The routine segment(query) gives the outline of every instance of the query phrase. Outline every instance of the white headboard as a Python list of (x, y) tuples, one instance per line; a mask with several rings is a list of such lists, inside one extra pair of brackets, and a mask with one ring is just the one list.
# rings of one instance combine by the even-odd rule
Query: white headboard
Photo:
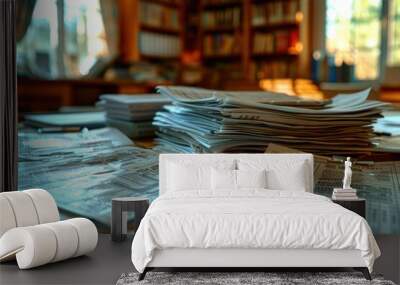
[(171, 162), (188, 161), (195, 162), (197, 161), (203, 163), (208, 161), (211, 165), (219, 160), (229, 161), (230, 160), (234, 161), (238, 159), (252, 159), (250, 158), (259, 159), (269, 159), (273, 160), (282, 159), (295, 162), (301, 161), (305, 161), (308, 170), (307, 171), (307, 181), (309, 181), (308, 186), (306, 190), (308, 192), (313, 192), (314, 183), (313, 180), (313, 158), (312, 154), (160, 154), (159, 159), (159, 194), (161, 195), (167, 192), (167, 173), (168, 163)]

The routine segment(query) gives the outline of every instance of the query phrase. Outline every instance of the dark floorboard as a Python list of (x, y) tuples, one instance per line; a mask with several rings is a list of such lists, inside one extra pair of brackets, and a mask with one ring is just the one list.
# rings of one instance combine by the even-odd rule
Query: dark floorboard
[[(15, 262), (4, 263), (0, 265), (0, 285), (26, 284), (81, 284), (115, 284), (121, 274), (125, 272), (133, 272), (134, 268), (131, 262), (130, 255), (131, 237), (130, 239), (120, 243), (111, 242), (109, 235), (100, 234), (99, 238), (99, 242), (96, 250), (87, 256), (80, 257), (28, 270), (19, 270)], [(376, 261), (374, 272), (383, 274), (385, 278), (393, 281), (399, 284), (400, 274), (400, 236), (377, 236), (376, 238), (382, 252), (383, 256)]]
[(87, 256), (83, 256), (27, 270), (19, 270), (17, 266), (16, 262), (0, 263), (0, 285), (23, 284), (100, 284), (115, 284), (122, 273), (134, 271), (130, 258), (131, 239), (120, 243), (115, 243), (111, 241), (110, 236), (101, 234), (99, 240), (96, 250)]

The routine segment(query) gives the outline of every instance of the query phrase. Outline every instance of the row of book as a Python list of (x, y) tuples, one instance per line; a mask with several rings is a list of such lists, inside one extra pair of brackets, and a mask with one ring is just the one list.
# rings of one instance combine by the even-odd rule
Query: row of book
[(169, 103), (170, 100), (157, 94), (121, 95), (105, 94), (100, 97), (101, 101), (96, 104), (104, 110), (106, 114), (106, 122), (107, 126), (117, 128), (127, 136), (134, 139), (153, 136), (155, 129), (151, 123), (156, 112), (160, 110), (164, 105)]
[(288, 23), (294, 23), (300, 21), (299, 14), (299, 5), (297, 0), (291, 0), (287, 1), (279, 1), (263, 4), (257, 4), (252, 6), (252, 26), (259, 26), (271, 24)]
[(297, 61), (279, 60), (275, 60), (273, 61), (266, 61), (268, 62), (259, 61), (253, 62), (250, 66), (250, 73), (252, 79), (257, 80), (268, 78), (292, 78), (296, 77), (297, 71)]
[(160, 28), (176, 29), (177, 31), (179, 28), (179, 17), (178, 10), (175, 8), (167, 7), (159, 4), (144, 2), (140, 2), (140, 20), (141, 24), (144, 24), (148, 26)]
[(202, 23), (204, 27), (205, 28), (232, 27), (236, 28), (240, 26), (241, 22), (241, 11), (240, 7), (235, 7), (237, 8), (228, 8), (221, 10), (204, 12), (202, 16)]
[(169, 57), (178, 57), (181, 52), (181, 48), (179, 36), (161, 34), (149, 32), (140, 32), (139, 39), (139, 48), (142, 55), (152, 56)]
[(241, 48), (241, 39), (240, 34), (220, 34), (216, 35), (208, 35), (204, 37), (203, 48), (205, 56), (220, 56), (239, 55)]
[(279, 31), (272, 33), (256, 33), (253, 38), (253, 53), (258, 54), (264, 54), (283, 53), (296, 52), (296, 47), (299, 42), (299, 33), (296, 29), (291, 31)]

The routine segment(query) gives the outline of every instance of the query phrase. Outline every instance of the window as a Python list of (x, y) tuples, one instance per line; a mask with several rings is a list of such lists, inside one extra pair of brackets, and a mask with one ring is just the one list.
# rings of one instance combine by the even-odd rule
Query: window
[(18, 70), (23, 72), (32, 74), (47, 78), (68, 77), (77, 77), (88, 74), (90, 70), (99, 58), (107, 56), (109, 52), (107, 46), (104, 24), (102, 18), (99, 0), (37, 0), (30, 26), (24, 38), (18, 45), (17, 50)]
[(400, 65), (400, 0), (392, 0), (389, 7), (389, 21), (388, 52), (388, 65), (392, 66), (395, 65)]
[[(326, 24), (325, 43), (327, 52), (335, 56), (335, 60), (339, 64), (343, 62), (355, 64), (355, 76), (357, 80), (373, 80), (384, 77), (392, 81), (397, 76), (392, 74), (393, 70), (398, 70), (400, 66), (400, 0), (326, 0)], [(388, 25), (384, 24), (388, 18)]]
[(326, 31), (326, 48), (328, 53), (335, 55), (335, 59), (338, 63), (343, 62), (355, 64), (355, 78), (361, 80), (377, 79), (379, 71), (379, 63), (381, 46), (380, 42), (381, 38), (381, 18), (382, 0), (327, 0)]
[(65, 11), (64, 21), (65, 25), (65, 62), (68, 75), (87, 74), (99, 57), (104, 57), (108, 54), (108, 50), (105, 37), (104, 25), (102, 20), (99, 1), (87, 0), (71, 0), (69, 1), (64, 1)]
[(32, 73), (39, 76), (46, 77), (52, 77), (57, 74), (57, 51), (59, 41), (57, 32), (58, 28), (58, 16), (56, 0), (38, 0), (34, 9), (30, 26), (22, 41), (17, 46), (17, 54), (18, 70), (27, 73)]

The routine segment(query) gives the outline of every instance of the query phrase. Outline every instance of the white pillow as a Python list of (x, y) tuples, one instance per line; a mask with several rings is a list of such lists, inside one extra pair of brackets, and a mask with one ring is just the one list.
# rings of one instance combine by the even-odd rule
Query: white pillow
[(252, 171), (246, 170), (236, 170), (236, 177), (237, 187), (238, 189), (243, 188), (267, 188), (267, 172), (264, 168), (263, 170), (256, 170)]
[(172, 161), (168, 162), (167, 167), (167, 177), (166, 181), (167, 191), (173, 191), (171, 192), (179, 191), (202, 190), (207, 190), (211, 191), (211, 168), (222, 169), (236, 169), (236, 160), (220, 160), (212, 162), (206, 160), (202, 161), (197, 161), (185, 160), (177, 159), (176, 161)]
[(266, 161), (268, 160), (238, 160), (238, 166), (239, 170), (248, 170), (253, 171), (255, 170), (266, 169), (267, 183), (267, 188), (274, 190), (302, 191), (306, 191), (310, 182), (308, 180), (308, 170), (307, 166), (306, 161), (280, 160)]
[(216, 169), (214, 167), (211, 171), (211, 177), (212, 189), (218, 191), (225, 190), (232, 191), (244, 188), (266, 188), (266, 170), (254, 170), (250, 171), (242, 170)]
[(171, 163), (170, 162), (168, 172), (168, 181), (167, 179), (168, 187), (169, 191), (186, 191), (196, 189), (211, 189), (210, 179), (210, 175), (211, 167), (199, 166), (189, 166), (181, 164)]
[(213, 190), (226, 190), (231, 191), (236, 189), (236, 170), (226, 169), (220, 169), (212, 168), (211, 173), (211, 182), (212, 186), (211, 186)]

